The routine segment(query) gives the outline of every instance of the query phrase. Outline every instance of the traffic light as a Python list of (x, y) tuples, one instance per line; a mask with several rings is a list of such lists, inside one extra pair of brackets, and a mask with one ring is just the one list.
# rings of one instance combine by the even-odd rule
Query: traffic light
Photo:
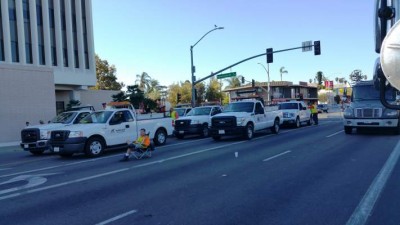
[(320, 45), (320, 41), (314, 41), (314, 55), (320, 55), (321, 53)]
[(273, 61), (273, 48), (268, 48), (267, 50), (266, 48), (267, 63), (272, 63)]
[(241, 79), (241, 83), (244, 84), (245, 83), (245, 79), (242, 75)]
[(255, 85), (255, 81), (256, 80), (252, 79), (252, 86), (254, 89)]
[(179, 93), (177, 93), (177, 102), (178, 104), (181, 100), (181, 94)]

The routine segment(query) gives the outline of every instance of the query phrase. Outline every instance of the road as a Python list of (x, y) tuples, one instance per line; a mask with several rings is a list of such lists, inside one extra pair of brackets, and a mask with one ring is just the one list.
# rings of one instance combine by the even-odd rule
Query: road
[(33, 156), (16, 148), (0, 152), (0, 224), (69, 224), (253, 224), (400, 224), (399, 204), (400, 192), (400, 168), (397, 162), (400, 150), (399, 137), (387, 132), (367, 132), (345, 135), (340, 117), (321, 117), (319, 126), (304, 126), (298, 129), (283, 128), (277, 136), (269, 132), (257, 134), (254, 139), (247, 141), (233, 137), (215, 141), (210, 138), (202, 139), (191, 137), (180, 140), (171, 137), (165, 146), (157, 147), (151, 159), (134, 160), (119, 163), (123, 151), (115, 151), (93, 159), (78, 155), (68, 159), (49, 154)]

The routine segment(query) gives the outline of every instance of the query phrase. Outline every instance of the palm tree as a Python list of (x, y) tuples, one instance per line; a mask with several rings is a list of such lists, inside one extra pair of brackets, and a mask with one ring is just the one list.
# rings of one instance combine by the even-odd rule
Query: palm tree
[(232, 77), (226, 80), (228, 82), (228, 86), (225, 88), (232, 88), (239, 87), (241, 86), (241, 82), (240, 82), (239, 78), (235, 77)]
[(144, 91), (150, 88), (151, 84), (151, 77), (145, 72), (144, 71), (141, 75), (137, 74), (136, 77), (135, 85), (136, 84), (138, 84), (139, 88), (143, 91)]
[(287, 73), (289, 72), (286, 70), (285, 71), (285, 67), (281, 67), (280, 70), (281, 82), (282, 80), (282, 74)]

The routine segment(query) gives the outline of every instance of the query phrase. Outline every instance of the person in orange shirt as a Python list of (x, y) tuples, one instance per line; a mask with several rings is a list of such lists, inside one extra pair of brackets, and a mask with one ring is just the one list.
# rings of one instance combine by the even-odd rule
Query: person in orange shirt
[(127, 142), (128, 143), (128, 147), (127, 151), (124, 156), (122, 160), (121, 158), (121, 161), (128, 161), (130, 158), (131, 153), (136, 150), (148, 148), (150, 145), (150, 139), (148, 135), (146, 135), (146, 131), (143, 127), (141, 130), (140, 128), (140, 135), (137, 139), (137, 140), (131, 143)]

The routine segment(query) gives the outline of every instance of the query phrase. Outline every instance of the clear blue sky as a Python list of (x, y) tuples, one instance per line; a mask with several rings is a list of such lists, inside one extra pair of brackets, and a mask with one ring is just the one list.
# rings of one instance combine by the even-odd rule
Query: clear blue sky
[[(321, 40), (321, 56), (314, 56), (313, 51), (307, 52), (296, 50), (274, 54), (274, 61), (270, 66), (270, 80), (280, 81), (279, 69), (284, 66), (288, 73), (283, 75), (283, 80), (292, 81), (296, 83), (314, 78), (317, 71), (321, 71), (332, 80), (336, 77), (347, 77), (353, 70), (359, 69), (371, 79), (374, 62), (378, 55), (374, 52), (374, 1), (357, 0), (200, 0), (189, 1), (185, 0), (120, 0), (116, 1), (104, 0), (92, 0), (93, 14), (95, 52), (103, 59), (116, 66), (118, 80), (128, 85), (134, 84), (137, 75), (146, 72), (153, 78), (159, 80), (163, 86), (191, 79), (190, 70), (190, 46), (194, 44), (207, 32), (217, 25), (226, 28), (209, 33), (194, 49), (194, 61), (197, 79), (201, 78), (243, 59), (265, 52), (266, 47), (276, 50), (299, 47), (303, 41)], [(260, 57), (241, 64), (226, 72), (235, 72), (239, 75), (244, 75), (247, 80), (267, 81), (266, 71), (256, 63), (263, 63), (266, 67), (266, 57)]]

